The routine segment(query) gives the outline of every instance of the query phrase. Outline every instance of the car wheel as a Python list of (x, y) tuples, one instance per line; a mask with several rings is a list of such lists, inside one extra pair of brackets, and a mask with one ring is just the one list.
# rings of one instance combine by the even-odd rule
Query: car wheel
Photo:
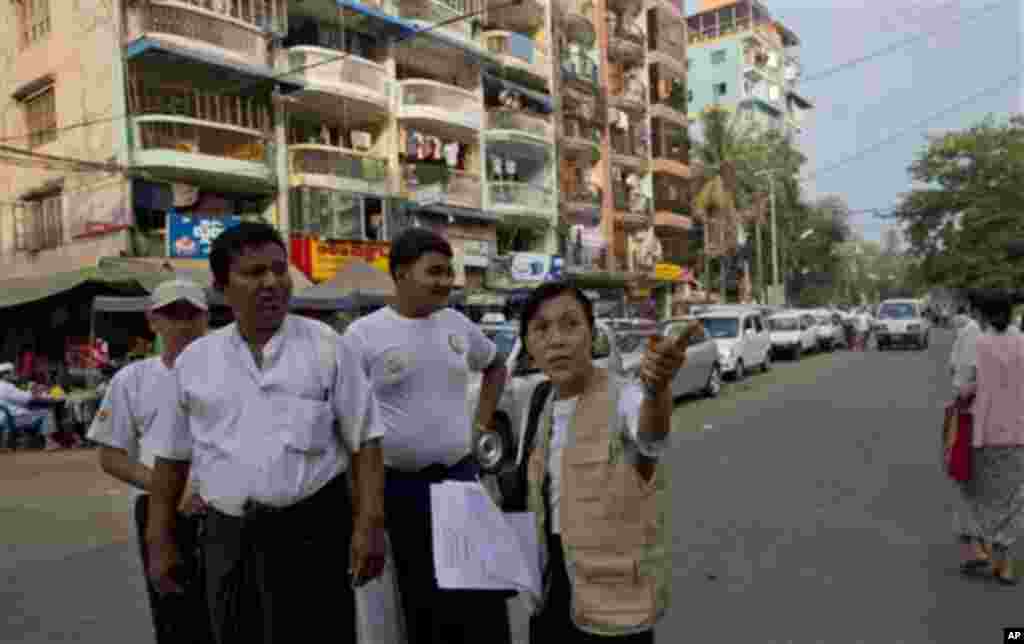
[(718, 364), (713, 364), (703, 392), (706, 398), (715, 398), (720, 394), (722, 387), (722, 378), (721, 369)]
[(744, 380), (746, 375), (744, 364), (742, 360), (738, 360), (736, 366), (734, 374), (734, 382), (740, 382)]
[(499, 472), (516, 457), (513, 452), (515, 443), (512, 439), (510, 423), (504, 415), (495, 415), (493, 430), (481, 434), (477, 439), (474, 452), (482, 470), (485, 474), (495, 474)]
[(762, 373), (767, 373), (771, 369), (772, 363), (772, 351), (769, 349), (765, 354), (761, 367)]

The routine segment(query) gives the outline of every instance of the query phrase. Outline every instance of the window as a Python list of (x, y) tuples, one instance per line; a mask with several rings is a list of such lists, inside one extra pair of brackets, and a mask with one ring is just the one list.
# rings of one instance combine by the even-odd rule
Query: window
[(727, 83), (716, 83), (714, 87), (716, 97), (724, 97), (728, 92)]
[(16, 249), (20, 250), (35, 251), (58, 248), (63, 242), (62, 193), (57, 192), (33, 198), (16, 207), (15, 230)]
[(50, 0), (16, 0), (20, 34), (20, 48), (24, 49), (39, 41), (48, 35), (51, 29), (50, 6)]
[(726, 60), (726, 50), (723, 49), (712, 52), (710, 59), (713, 65), (723, 64)]
[(57, 128), (54, 86), (52, 84), (22, 100), (29, 137), (29, 146), (34, 147), (55, 141), (57, 136), (56, 127)]
[(694, 95), (692, 90), (688, 90), (687, 94), (688, 102), (692, 103), (694, 100)]

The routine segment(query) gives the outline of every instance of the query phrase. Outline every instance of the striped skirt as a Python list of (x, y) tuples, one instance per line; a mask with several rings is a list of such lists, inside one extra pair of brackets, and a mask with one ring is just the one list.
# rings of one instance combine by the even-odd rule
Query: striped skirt
[(960, 521), (964, 534), (984, 539), (989, 544), (1011, 546), (1024, 532), (1024, 447), (1009, 447), (986, 447), (973, 450), (972, 457), (973, 476), (970, 481), (961, 484), (960, 488), (965, 502)]

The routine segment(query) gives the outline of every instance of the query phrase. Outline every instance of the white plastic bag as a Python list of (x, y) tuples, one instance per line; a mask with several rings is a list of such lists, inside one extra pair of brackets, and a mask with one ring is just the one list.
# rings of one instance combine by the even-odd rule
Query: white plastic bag
[(387, 545), (387, 559), (384, 571), (380, 577), (355, 590), (357, 631), (357, 643), (362, 644), (406, 644), (405, 627), (393, 558), (389, 539)]

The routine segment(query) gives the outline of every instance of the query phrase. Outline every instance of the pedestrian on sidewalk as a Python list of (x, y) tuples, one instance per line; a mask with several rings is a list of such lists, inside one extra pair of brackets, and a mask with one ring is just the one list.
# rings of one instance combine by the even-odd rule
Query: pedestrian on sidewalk
[(979, 298), (978, 307), (991, 330), (977, 339), (975, 377), (960, 388), (960, 400), (973, 400), (971, 407), (974, 418), (972, 464), (972, 477), (964, 488), (970, 504), (972, 517), (985, 544), (991, 546), (991, 571), (995, 579), (1005, 585), (1016, 585), (1019, 581), (1014, 572), (1010, 548), (1024, 532), (1024, 335), (1009, 331), (1013, 299), (1006, 293), (988, 293)]
[(146, 317), (153, 332), (162, 338), (162, 355), (133, 362), (118, 371), (108, 385), (104, 398), (88, 432), (88, 438), (99, 444), (99, 462), (105, 472), (132, 487), (135, 524), (157, 644), (214, 644), (198, 552), (201, 515), (206, 511), (202, 500), (191, 485), (179, 510), (174, 529), (180, 548), (187, 593), (161, 596), (147, 574), (149, 559), (145, 541), (145, 528), (150, 507), (150, 491), (155, 457), (145, 444), (165, 391), (175, 386), (173, 368), (176, 358), (191, 342), (206, 333), (209, 319), (207, 302), (203, 290), (193, 282), (177, 279), (160, 283), (151, 296)]
[(202, 543), (211, 617), (217, 644), (270, 644), (327, 639), (350, 643), (356, 638), (354, 589), (379, 576), (385, 564), (379, 412), (355, 353), (327, 324), (288, 313), (292, 288), (286, 245), (276, 229), (263, 223), (244, 222), (218, 235), (209, 254), (215, 288), (222, 292), (237, 321), (192, 343), (175, 361), (173, 386), (167, 387), (147, 442), (156, 456), (147, 536), (151, 575), (162, 594), (182, 591), (176, 575), (181, 547), (174, 532), (174, 520), (191, 466), (207, 507)]
[(667, 517), (667, 472), (658, 459), (668, 445), (673, 403), (670, 383), (685, 361), (689, 330), (683, 340), (663, 340), (648, 348), (641, 367), (642, 385), (593, 364), (594, 316), (591, 302), (580, 289), (566, 282), (551, 282), (534, 289), (523, 308), (520, 336), (532, 360), (552, 382), (553, 390), (544, 404), (533, 445), (521, 445), (519, 465), (526, 468), (527, 508), (537, 515), (544, 585), (542, 598), (531, 598), (536, 604), (530, 624), (530, 643), (595, 644), (605, 643), (648, 644), (654, 642), (654, 627), (668, 609), (671, 571)]
[[(407, 229), (391, 242), (390, 269), (397, 293), (396, 303), (352, 323), (345, 333), (380, 402), (385, 433), (382, 443), (386, 468), (387, 525), (409, 644), (468, 644), (485, 641), (489, 644), (507, 644), (511, 640), (506, 592), (440, 589), (434, 571), (430, 485), (446, 480), (476, 481), (480, 470), (472, 449), (481, 433), (492, 431), (494, 415), (506, 377), (505, 358), (479, 327), (462, 314), (447, 307), (454, 279), (451, 247), (444, 238), (423, 228)], [(474, 420), (470, 418), (467, 402), (470, 371), (483, 372)]]

